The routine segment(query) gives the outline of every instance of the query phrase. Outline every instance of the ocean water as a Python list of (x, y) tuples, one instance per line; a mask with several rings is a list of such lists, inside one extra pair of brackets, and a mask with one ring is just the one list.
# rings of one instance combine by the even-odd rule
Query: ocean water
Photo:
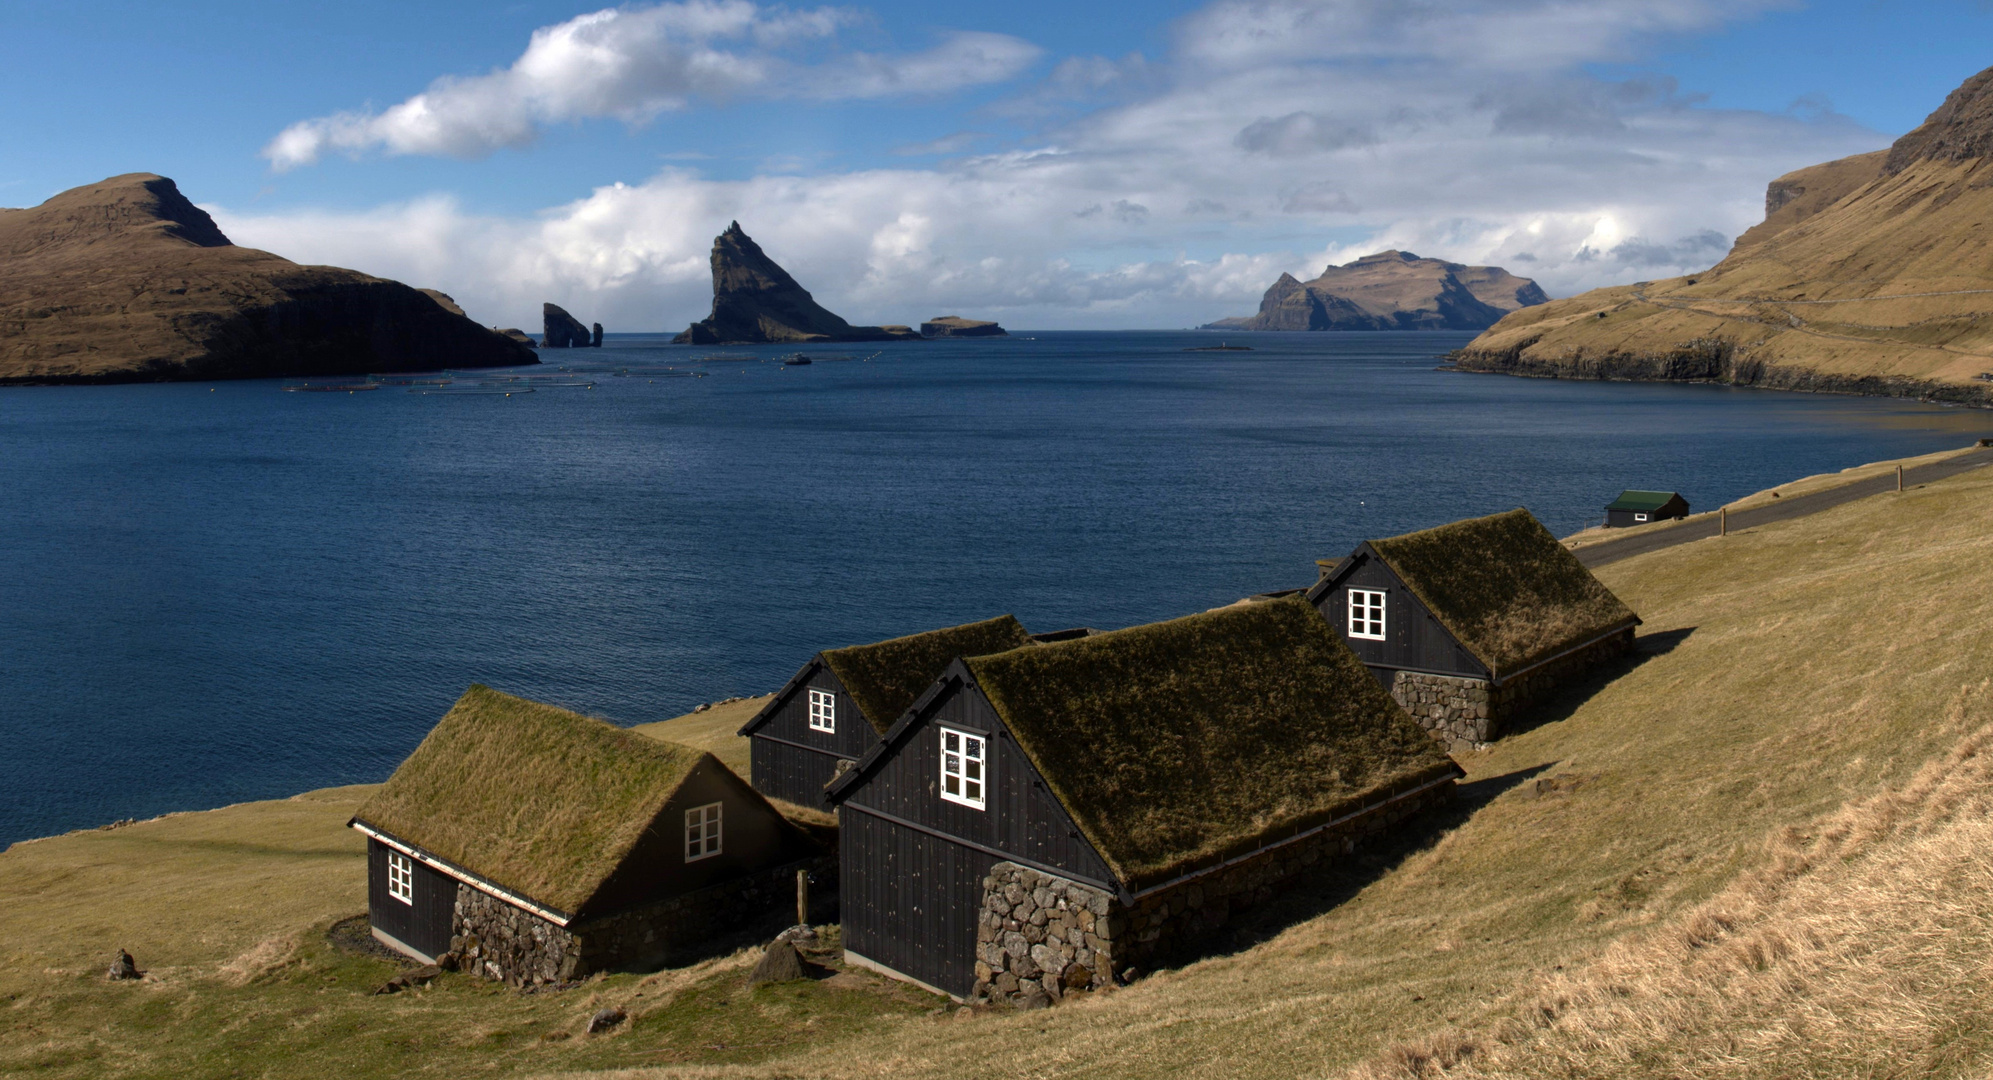
[(0, 389), (0, 843), (104, 822), (384, 778), (469, 683), (479, 682), (629, 724), (673, 716), (703, 701), (776, 689), (813, 651), (1012, 612), (1034, 630), (1118, 627), (1206, 609), (1258, 591), (1309, 584), (1316, 558), (1343, 554), (1359, 540), (1525, 505), (1561, 534), (1595, 522), (1622, 487), (1678, 489), (1704, 508), (1806, 474), (1951, 447), (1993, 433), (1993, 413), (1887, 401), (1702, 387), (1541, 381), (1435, 371), (1435, 358), (1467, 335), (1263, 334), (1240, 337), (1254, 352), (1186, 352), (1212, 333), (1023, 333), (1012, 339), (807, 349), (854, 359), (785, 368), (776, 349), (671, 348), (658, 337), (613, 336), (602, 350), (546, 355), (593, 371), (531, 393), (285, 393), (281, 382)]

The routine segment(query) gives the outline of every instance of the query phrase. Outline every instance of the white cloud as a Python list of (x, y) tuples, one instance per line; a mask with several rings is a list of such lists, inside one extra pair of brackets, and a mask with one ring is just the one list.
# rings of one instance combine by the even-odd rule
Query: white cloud
[(279, 172), (313, 163), (328, 153), (386, 153), (474, 157), (530, 143), (548, 123), (610, 117), (635, 125), (702, 100), (720, 102), (747, 96), (840, 100), (938, 94), (1015, 77), (1038, 57), (1038, 47), (1004, 34), (955, 32), (927, 51), (901, 55), (845, 51), (813, 65), (785, 54), (785, 50), (829, 39), (858, 16), (846, 10), (827, 7), (801, 11), (760, 7), (746, 0), (687, 0), (650, 6), (604, 9), (534, 31), (524, 53), (508, 68), (479, 76), (438, 78), (427, 90), (381, 112), (344, 112), (291, 124), (262, 151)]
[[(1019, 97), (1018, 115), (1043, 115), (1046, 101), (1093, 102), (999, 152), (956, 158), (941, 166), (718, 180), (676, 167), (634, 184), (608, 186), (532, 219), (474, 219), (446, 200), (425, 200), (364, 215), (217, 215), (237, 241), (446, 289), (486, 321), (533, 319), (545, 299), (616, 329), (674, 329), (704, 314), (710, 298), (706, 256), (713, 235), (735, 218), (827, 305), (856, 322), (909, 322), (949, 310), (1027, 327), (1183, 326), (1253, 310), (1263, 289), (1283, 270), (1301, 275), (1384, 248), (1502, 266), (1536, 278), (1552, 294), (1703, 269), (1761, 214), (1764, 183), (1793, 168), (1879, 147), (1887, 140), (1822, 107), (1775, 113), (1711, 109), (1664, 77), (1600, 78), (1589, 65), (1637, 57), (1655, 36), (1705, 31), (1768, 6), (1762, 2), (1482, 0), (1449, 4), (1347, 0), (1310, 4), (1219, 1), (1178, 25), (1176, 51), (1160, 60), (1069, 61)], [(883, 86), (876, 76), (849, 72), (850, 85)], [(1520, 61), (1532, 42), (1542, 46), (1536, 63)]]

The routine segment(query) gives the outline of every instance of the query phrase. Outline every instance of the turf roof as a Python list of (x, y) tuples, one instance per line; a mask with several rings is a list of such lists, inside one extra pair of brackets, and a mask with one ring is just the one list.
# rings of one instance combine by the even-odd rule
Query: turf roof
[(1029, 634), (1013, 616), (1005, 615), (988, 620), (902, 637), (871, 644), (824, 651), (823, 658), (876, 732), (883, 736), (906, 709), (939, 677), (952, 661), (960, 657), (996, 653), (1032, 644)]
[(1638, 622), (1633, 612), (1608, 589), (1525, 508), (1370, 542), (1370, 547), (1398, 575), (1439, 622), (1498, 679), (1619, 626)]
[(1308, 602), (1296, 597), (1224, 608), (1165, 622), (964, 660), (980, 688), (1089, 840), (1125, 885), (1142, 887), (1320, 821), (1389, 785), (1454, 768), (1438, 744), (1401, 709)]
[(1620, 496), (1606, 506), (1606, 510), (1620, 510), (1647, 511), (1658, 510), (1672, 500), (1678, 497), (1678, 493), (1627, 489)]
[(616, 869), (695, 767), (712, 756), (705, 752), (641, 735), (572, 712), (473, 684), (355, 817), (360, 821), (564, 914), (576, 914)]

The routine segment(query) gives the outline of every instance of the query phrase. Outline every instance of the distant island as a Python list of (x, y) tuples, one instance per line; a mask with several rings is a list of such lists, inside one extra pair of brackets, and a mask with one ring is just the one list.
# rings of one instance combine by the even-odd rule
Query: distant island
[(1666, 280), (1600, 289), (1509, 315), (1452, 357), (1462, 370), (1548, 377), (1716, 382), (1784, 389), (1911, 397), (1993, 406), (1993, 346), (1985, 330), (1993, 316), (1993, 239), (1982, 226), (1993, 216), (1993, 191), (1979, 174), (1993, 158), (1993, 68), (1968, 79), (1920, 126), (1889, 148), (1802, 169), (1770, 182), (1764, 221), (1740, 236), (1727, 257), (1709, 271)]
[(1328, 266), (1318, 278), (1303, 283), (1285, 272), (1266, 292), (1256, 315), (1218, 320), (1201, 328), (1256, 331), (1357, 331), (1486, 330), (1510, 312), (1549, 301), (1535, 282), (1497, 267), (1467, 266), (1394, 250), (1373, 254), (1341, 266)]
[(0, 328), (0, 383), (123, 382), (357, 374), (533, 364), (535, 351), (466, 317), (449, 297), (346, 269), (299, 265), (271, 253), (237, 246), (165, 176), (135, 172), (66, 191), (31, 209), (0, 209)]
[(920, 333), (923, 338), (953, 338), (1008, 337), (1007, 333), (998, 323), (991, 321), (966, 319), (956, 315), (938, 316), (920, 324)]
[(714, 296), (710, 315), (674, 337), (674, 344), (740, 344), (852, 342), (920, 339), (920, 335), (907, 326), (854, 326), (817, 303), (809, 293), (750, 238), (736, 221), (717, 237), (710, 256)]

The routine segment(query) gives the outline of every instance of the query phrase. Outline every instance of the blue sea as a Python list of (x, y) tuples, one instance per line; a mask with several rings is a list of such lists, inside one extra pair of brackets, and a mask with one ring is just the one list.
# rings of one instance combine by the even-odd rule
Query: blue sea
[(1436, 358), (1467, 334), (1261, 334), (1238, 337), (1254, 352), (1192, 352), (1211, 332), (1021, 333), (1012, 339), (813, 348), (811, 366), (781, 365), (782, 350), (669, 347), (661, 336), (612, 336), (602, 350), (550, 351), (531, 382), (388, 386), (366, 392), (286, 393), (284, 381), (0, 389), (0, 843), (101, 823), (384, 778), (472, 681), (630, 724), (668, 718), (705, 701), (774, 690), (815, 651), (1013, 612), (1032, 630), (1118, 627), (1206, 609), (1255, 592), (1311, 583), (1317, 558), (1345, 554), (1357, 541), (1525, 505), (1561, 535), (1594, 523), (1622, 487), (1677, 489), (1702, 508), (1809, 473), (1958, 446), (1993, 433), (1993, 413), (1889, 401), (1690, 386), (1557, 382), (1438, 371)]

